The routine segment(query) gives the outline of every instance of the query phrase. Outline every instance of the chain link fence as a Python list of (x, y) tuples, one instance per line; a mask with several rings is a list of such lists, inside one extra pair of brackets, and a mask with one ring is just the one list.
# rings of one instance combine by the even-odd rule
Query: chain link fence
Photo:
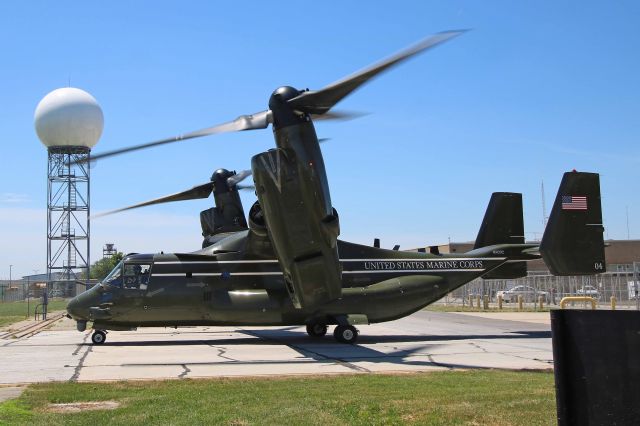
[(26, 299), (28, 294), (27, 285), (19, 281), (17, 281), (10, 284), (4, 283), (0, 284), (0, 302), (10, 302), (21, 301)]
[(635, 295), (635, 288), (634, 275), (632, 271), (626, 272), (609, 272), (592, 276), (554, 276), (547, 273), (541, 273), (529, 272), (528, 276), (516, 279), (484, 280), (480, 278), (472, 281), (451, 293), (436, 303), (464, 306), (469, 306), (471, 299), (474, 307), (477, 307), (476, 301), (478, 297), (488, 296), (490, 303), (496, 304), (498, 292), (503, 292), (503, 299), (507, 305), (511, 301), (509, 295), (523, 295), (524, 302), (531, 307), (536, 306), (541, 295), (546, 305), (559, 305), (561, 298), (568, 296), (589, 296), (595, 298), (600, 305), (610, 304), (611, 297), (615, 297), (617, 308), (636, 308), (637, 302)]
[[(10, 283), (6, 281), (0, 282), (0, 302), (11, 302), (22, 301), (28, 299), (37, 299), (42, 297), (46, 287), (46, 283), (40, 283), (30, 282), (26, 280), (16, 280)], [(90, 280), (89, 284), (81, 282), (53, 282), (49, 284), (48, 289), (49, 298), (69, 298), (73, 297), (85, 289), (95, 285), (96, 280)]]

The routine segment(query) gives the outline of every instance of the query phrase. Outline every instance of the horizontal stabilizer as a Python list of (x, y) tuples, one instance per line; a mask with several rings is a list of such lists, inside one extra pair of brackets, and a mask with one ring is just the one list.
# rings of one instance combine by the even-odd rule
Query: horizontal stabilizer
[(514, 279), (523, 277), (527, 276), (527, 267), (526, 262), (522, 261), (517, 261), (515, 262), (507, 263), (486, 274), (481, 277), (484, 279)]
[(551, 214), (540, 245), (540, 252), (546, 264), (554, 275), (586, 275), (605, 272), (605, 262), (600, 190), (599, 175), (595, 173), (574, 172), (565, 173), (556, 197)]

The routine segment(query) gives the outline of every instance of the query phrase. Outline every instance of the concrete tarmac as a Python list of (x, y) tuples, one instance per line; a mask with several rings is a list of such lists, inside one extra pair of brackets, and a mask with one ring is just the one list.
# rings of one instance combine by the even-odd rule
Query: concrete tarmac
[(392, 322), (359, 327), (360, 333), (357, 345), (339, 344), (332, 338), (331, 329), (326, 337), (318, 339), (309, 338), (302, 327), (194, 327), (174, 329), (162, 328), (144, 328), (130, 332), (110, 332), (104, 345), (92, 345), (89, 332), (81, 333), (59, 325), (29, 338), (15, 339), (0, 339), (0, 385), (53, 381), (95, 381), (243, 376), (294, 375), (316, 375), (350, 373), (397, 372), (483, 368), (514, 369), (551, 369), (553, 365), (550, 328), (547, 313), (519, 321), (516, 315), (505, 318), (491, 314), (466, 314), (420, 311), (408, 317)]

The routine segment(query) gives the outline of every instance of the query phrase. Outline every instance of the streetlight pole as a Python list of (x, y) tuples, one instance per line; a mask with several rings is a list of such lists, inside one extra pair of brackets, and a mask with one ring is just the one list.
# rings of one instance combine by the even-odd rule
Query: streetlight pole
[(27, 308), (26, 317), (29, 318), (30, 312), (30, 303), (29, 294), (30, 282), (30, 278), (31, 277), (27, 276), (26, 296), (27, 302)]
[(9, 290), (11, 290), (12, 286), (12, 266), (14, 265), (9, 265), (10, 267), (10, 275), (9, 286)]

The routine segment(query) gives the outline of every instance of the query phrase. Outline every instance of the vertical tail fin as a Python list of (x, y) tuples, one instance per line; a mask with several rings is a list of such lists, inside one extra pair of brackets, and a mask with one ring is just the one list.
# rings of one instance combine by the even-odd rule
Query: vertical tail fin
[(574, 172), (565, 172), (554, 203), (552, 211), (541, 242), (540, 251), (545, 262), (554, 275), (584, 275), (605, 272), (605, 262), (600, 190), (599, 175), (595, 173)]
[(520, 244), (524, 243), (524, 230), (522, 200), (522, 194), (518, 193), (498, 192), (492, 194), (492, 195), (475, 242), (474, 249), (497, 244)]
[[(522, 198), (522, 194), (518, 193), (497, 192), (492, 194), (489, 204), (475, 242), (474, 249), (499, 244), (523, 244), (525, 240), (524, 232)], [(489, 279), (498, 279), (517, 278), (526, 276), (527, 272), (526, 262), (512, 262), (506, 264), (487, 274), (482, 278)]]

